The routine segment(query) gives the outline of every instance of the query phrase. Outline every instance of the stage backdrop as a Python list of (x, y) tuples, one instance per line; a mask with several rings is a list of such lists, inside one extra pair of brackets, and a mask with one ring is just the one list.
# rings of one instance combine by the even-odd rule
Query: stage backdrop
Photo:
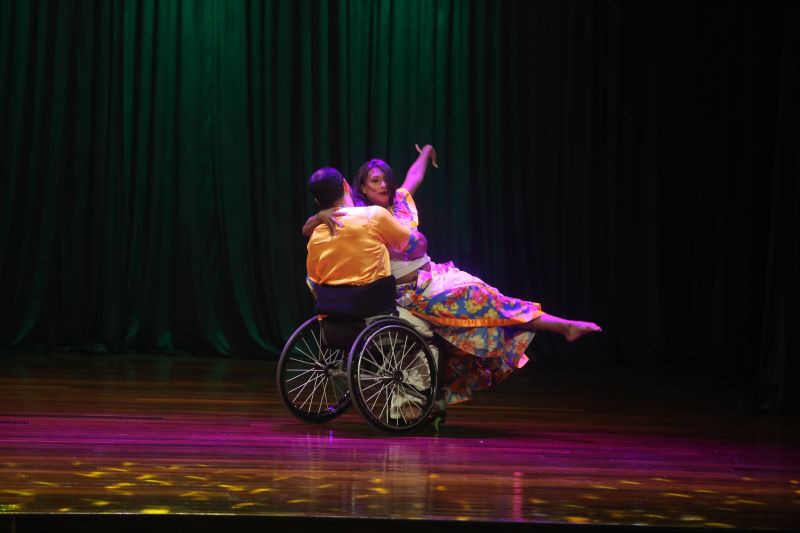
[(304, 280), (305, 243), (299, 228), (314, 209), (304, 183), (316, 166), (334, 165), (349, 177), (368, 157), (386, 158), (401, 180), (415, 156), (414, 143), (431, 143), (439, 150), (440, 169), (430, 171), (416, 197), (434, 260), (452, 261), (511, 295), (539, 301), (551, 314), (600, 322), (607, 333), (571, 346), (540, 334), (531, 353), (540, 365), (598, 365), (626, 363), (657, 370), (691, 370), (751, 377), (766, 408), (778, 408), (798, 389), (795, 337), (789, 336), (798, 323), (798, 182), (800, 145), (798, 4), (794, 2), (381, 1), (247, 1), (243, 0), (87, 1), (0, 1), (0, 345), (3, 351), (61, 350), (197, 352), (273, 358), (290, 332), (312, 311)]

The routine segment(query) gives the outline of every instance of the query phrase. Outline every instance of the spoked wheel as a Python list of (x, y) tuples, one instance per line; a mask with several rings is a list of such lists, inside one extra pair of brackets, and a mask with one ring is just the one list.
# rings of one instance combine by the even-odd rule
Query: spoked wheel
[(425, 423), (434, 404), (438, 380), (436, 361), (428, 344), (406, 323), (396, 319), (386, 319), (371, 324), (359, 335), (350, 352), (347, 373), (354, 404), (366, 422), (376, 429), (390, 433), (400, 433), (413, 431)]
[(284, 347), (279, 362), (277, 372), (277, 384), (282, 401), (292, 414), (303, 421), (320, 423), (328, 421), (343, 413), (350, 406), (350, 394), (347, 381), (344, 360), (345, 350), (330, 348), (323, 342), (319, 320), (314, 316), (308, 320), (295, 331)]

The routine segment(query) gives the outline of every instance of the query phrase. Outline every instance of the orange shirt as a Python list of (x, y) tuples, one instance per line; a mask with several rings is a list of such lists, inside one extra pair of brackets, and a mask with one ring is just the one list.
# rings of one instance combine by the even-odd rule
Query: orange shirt
[(307, 245), (307, 271), (309, 279), (316, 284), (337, 285), (366, 285), (391, 274), (390, 261), (387, 246), (397, 249), (403, 249), (408, 243), (411, 231), (402, 225), (384, 208), (377, 206), (347, 207), (341, 209), (345, 214), (338, 219), (344, 225), (332, 236), (327, 226), (323, 224), (316, 227)]

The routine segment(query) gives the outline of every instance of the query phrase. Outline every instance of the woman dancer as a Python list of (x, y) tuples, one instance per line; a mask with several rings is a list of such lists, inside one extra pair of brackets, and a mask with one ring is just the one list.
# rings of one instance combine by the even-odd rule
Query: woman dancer
[[(398, 305), (431, 324), (435, 332), (450, 344), (445, 370), (444, 403), (448, 405), (468, 400), (474, 392), (503, 381), (515, 370), (525, 365), (529, 360), (524, 353), (537, 331), (559, 332), (570, 343), (589, 333), (603, 331), (595, 323), (563, 319), (543, 312), (540, 304), (508, 297), (478, 278), (460, 270), (451, 263), (435, 264), (425, 253), (420, 257), (409, 257), (401, 251), (391, 250), (393, 276), (397, 279)], [(436, 153), (432, 146), (428, 145), (421, 149), (417, 146), (419, 156), (409, 169), (402, 187), (396, 188), (392, 169), (385, 161), (375, 159), (365, 162), (356, 173), (352, 188), (354, 201), (363, 205), (379, 205), (387, 209), (403, 224), (416, 229), (419, 224), (418, 214), (412, 195), (422, 183), (430, 160), (436, 168)], [(320, 223), (326, 223), (334, 232), (337, 223), (335, 211), (327, 211), (311, 217), (304, 227), (304, 234), (309, 233)]]

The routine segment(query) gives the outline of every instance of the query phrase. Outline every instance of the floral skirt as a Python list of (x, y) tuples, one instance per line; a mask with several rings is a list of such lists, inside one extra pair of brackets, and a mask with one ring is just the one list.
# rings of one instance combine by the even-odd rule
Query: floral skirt
[(419, 271), (416, 284), (398, 285), (398, 304), (430, 323), (436, 333), (452, 345), (447, 354), (444, 375), (444, 392), (446, 405), (469, 400), (473, 392), (488, 387), (505, 379), (515, 370), (529, 362), (525, 352), (535, 334), (520, 327), (543, 314), (540, 304), (508, 297), (478, 278), (460, 270), (449, 262), (444, 264), (431, 264), (431, 271)]

